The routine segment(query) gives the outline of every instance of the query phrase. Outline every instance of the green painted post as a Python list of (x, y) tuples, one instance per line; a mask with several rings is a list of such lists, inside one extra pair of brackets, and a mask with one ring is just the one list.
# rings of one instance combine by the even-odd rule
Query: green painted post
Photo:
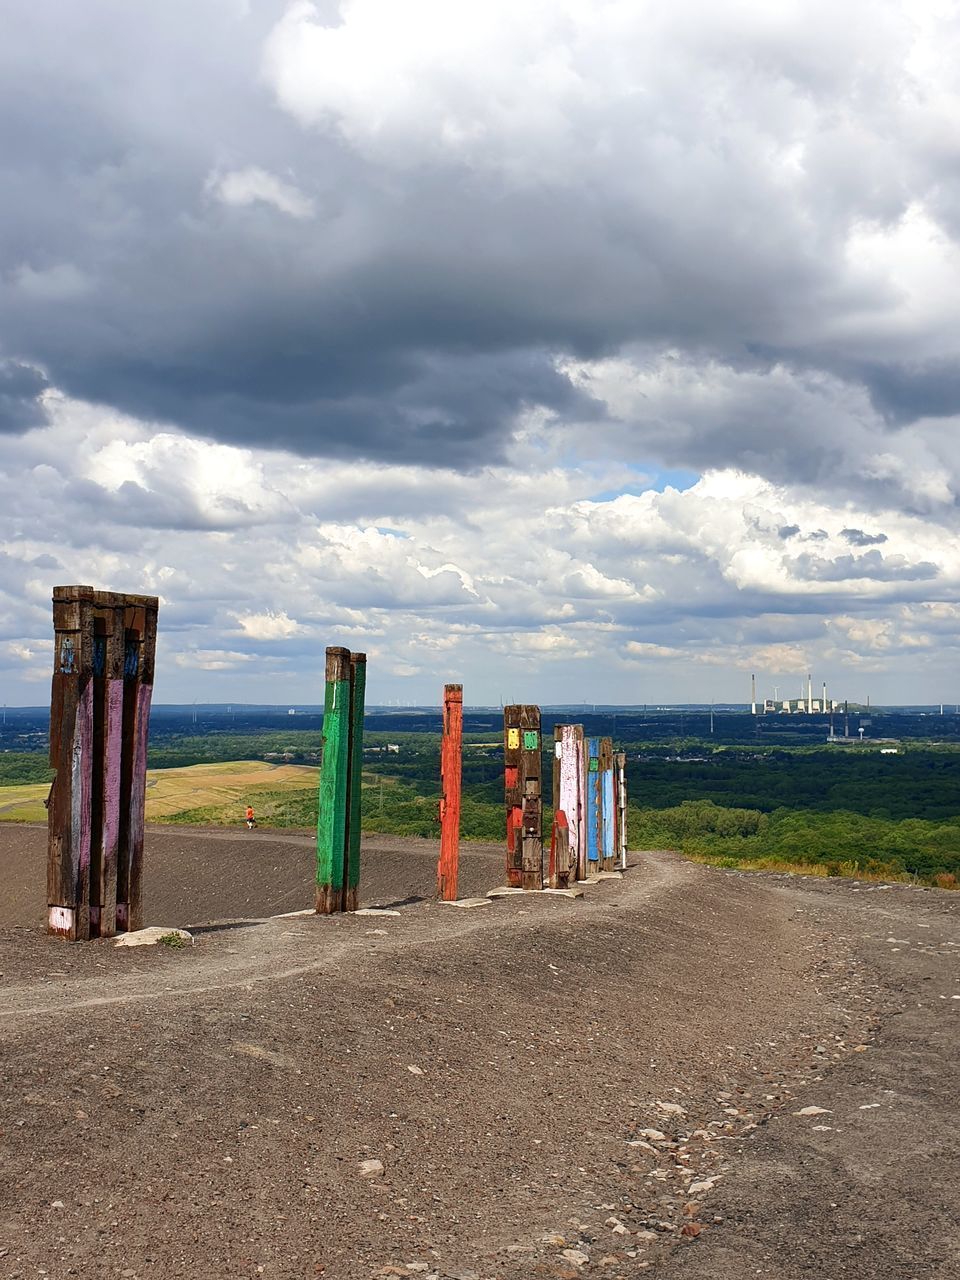
[(346, 841), (348, 812), (347, 797), (350, 760), (351, 666), (349, 649), (329, 646), (326, 651), (324, 718), (317, 835), (317, 872), (316, 913), (329, 914), (341, 910), (343, 903)]
[(364, 710), (366, 667), (366, 655), (361, 653), (350, 653), (351, 690), (348, 800), (346, 884), (344, 889), (343, 910), (353, 911), (357, 910), (360, 873), (361, 818)]

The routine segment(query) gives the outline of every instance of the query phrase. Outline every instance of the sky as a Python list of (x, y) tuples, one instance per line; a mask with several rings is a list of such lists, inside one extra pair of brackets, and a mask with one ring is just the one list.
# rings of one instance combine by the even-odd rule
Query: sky
[(321, 702), (325, 645), (367, 652), (369, 702), (438, 703), (444, 681), (462, 681), (466, 703), (747, 701), (753, 671), (760, 695), (797, 696), (808, 671), (836, 697), (885, 703), (960, 701), (960, 23), (955, 4), (933, 0), (673, 0), (172, 0), (148, 7), (119, 0), (10, 0), (0, 50), (0, 675), (0, 702), (36, 706), (49, 698), (52, 586), (73, 583), (160, 596), (157, 701)]

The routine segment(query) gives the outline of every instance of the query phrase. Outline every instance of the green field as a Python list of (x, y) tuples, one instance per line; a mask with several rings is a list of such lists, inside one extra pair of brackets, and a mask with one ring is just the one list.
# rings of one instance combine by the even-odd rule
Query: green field
[[(147, 773), (146, 820), (153, 822), (229, 825), (243, 823), (246, 804), (253, 805), (258, 821), (267, 826), (308, 826), (316, 822), (317, 769), (305, 766), (271, 764), (254, 760), (197, 765), (183, 768), (151, 769)], [(0, 821), (46, 821), (44, 802), (49, 790), (49, 784), (26, 783), (0, 787)]]

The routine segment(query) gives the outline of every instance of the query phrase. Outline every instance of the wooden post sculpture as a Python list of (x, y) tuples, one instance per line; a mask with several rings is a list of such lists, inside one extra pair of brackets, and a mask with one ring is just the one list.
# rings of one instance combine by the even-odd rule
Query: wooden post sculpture
[(437, 874), (437, 896), (442, 901), (456, 901), (458, 889), (458, 864), (460, 820), (462, 763), (462, 685), (448, 683), (444, 688), (444, 702), (441, 747), (440, 852)]
[(602, 845), (602, 783), (600, 771), (600, 743), (598, 738), (591, 737), (584, 740), (584, 776), (587, 865), (587, 876), (595, 876), (601, 869)]
[(329, 647), (326, 651), (324, 718), (317, 835), (317, 875), (316, 912), (322, 914), (356, 910), (360, 872), (362, 745), (366, 665), (366, 654), (352, 654), (345, 648)]
[(627, 866), (627, 800), (626, 777), (626, 753), (618, 752), (614, 755), (615, 771), (617, 823), (617, 847), (619, 858), (619, 866), (621, 870), (625, 870)]
[[(586, 841), (584, 779), (584, 733), (582, 725), (556, 725), (554, 732), (553, 803), (555, 814), (561, 812), (565, 815), (568, 831), (567, 840), (571, 865), (568, 884), (586, 877)], [(566, 887), (554, 884), (551, 877), (551, 887)]]
[(614, 871), (616, 866), (616, 812), (614, 777), (614, 757), (612, 740), (607, 737), (599, 739), (600, 802), (601, 814), (600, 841), (600, 866), (603, 871)]
[(350, 733), (348, 793), (347, 854), (343, 910), (354, 911), (358, 908), (362, 819), (363, 728), (364, 724), (366, 669), (366, 655), (362, 653), (350, 653)]
[(522, 873), (522, 851), (519, 833), (522, 823), (522, 786), (520, 778), (521, 746), (520, 714), (521, 708), (517, 706), (504, 707), (504, 781), (505, 793), (507, 858), (506, 883), (509, 887), (520, 888)]
[(536, 706), (519, 705), (504, 708), (505, 797), (507, 816), (507, 885), (526, 889), (543, 889), (543, 867), (540, 709)]
[(90, 586), (54, 587), (53, 616), (55, 637), (50, 729), (50, 765), (57, 771), (48, 802), (48, 931), (76, 941), (142, 928), (142, 873), (147, 740), (155, 662), (158, 598), (93, 590)]
[(552, 889), (571, 889), (576, 879), (576, 859), (571, 847), (570, 831), (567, 817), (563, 809), (555, 809), (551, 839), (549, 859), (548, 886)]

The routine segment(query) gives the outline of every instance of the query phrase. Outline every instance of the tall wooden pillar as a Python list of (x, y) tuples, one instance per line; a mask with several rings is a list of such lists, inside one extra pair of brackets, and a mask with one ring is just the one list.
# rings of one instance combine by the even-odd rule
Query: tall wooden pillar
[(541, 889), (543, 884), (542, 798), (541, 783), (542, 762), (540, 710), (538, 706), (521, 705), (504, 708), (505, 793), (507, 813), (507, 884), (526, 889)]
[[(557, 863), (556, 867), (551, 865), (551, 887), (569, 887), (575, 880), (585, 878), (586, 857), (584, 799), (584, 766), (583, 761), (584, 733), (582, 725), (556, 725), (554, 731), (553, 800), (555, 818), (560, 813), (564, 814), (568, 832), (567, 841), (570, 865), (566, 870), (567, 879), (561, 882), (565, 869)], [(563, 848), (561, 839), (557, 848)]]
[(614, 772), (616, 795), (617, 827), (617, 843), (618, 863), (620, 870), (625, 870), (627, 866), (628, 839), (627, 830), (627, 797), (626, 774), (626, 752), (617, 752), (614, 756)]
[(614, 774), (614, 757), (612, 740), (608, 737), (599, 739), (600, 800), (601, 810), (600, 845), (601, 870), (612, 871), (616, 865), (616, 812)]
[(358, 904), (362, 819), (363, 730), (365, 703), (366, 657), (365, 653), (350, 653), (350, 731), (347, 827), (347, 859), (345, 875), (343, 910), (356, 911)]
[(443, 717), (441, 747), (440, 852), (437, 875), (437, 897), (442, 901), (456, 901), (458, 889), (458, 864), (461, 798), (462, 762), (462, 685), (448, 683), (444, 688)]
[(506, 821), (506, 884), (510, 887), (521, 888), (522, 870), (522, 842), (519, 834), (522, 826), (522, 787), (520, 774), (521, 752), (520, 706), (506, 706), (504, 710), (504, 778)]
[(602, 834), (602, 783), (600, 769), (600, 739), (593, 737), (584, 739), (584, 775), (587, 875), (596, 875), (601, 869), (603, 839)]
[(362, 749), (366, 656), (341, 647), (328, 647), (326, 651), (324, 719), (318, 814), (316, 912), (323, 914), (356, 909), (360, 872)]
[(99, 591), (85, 585), (54, 588), (53, 613), (55, 638), (50, 731), (50, 765), (57, 771), (48, 806), (48, 931), (73, 939), (107, 936), (142, 927), (142, 873), (147, 741), (155, 662), (158, 598)]

